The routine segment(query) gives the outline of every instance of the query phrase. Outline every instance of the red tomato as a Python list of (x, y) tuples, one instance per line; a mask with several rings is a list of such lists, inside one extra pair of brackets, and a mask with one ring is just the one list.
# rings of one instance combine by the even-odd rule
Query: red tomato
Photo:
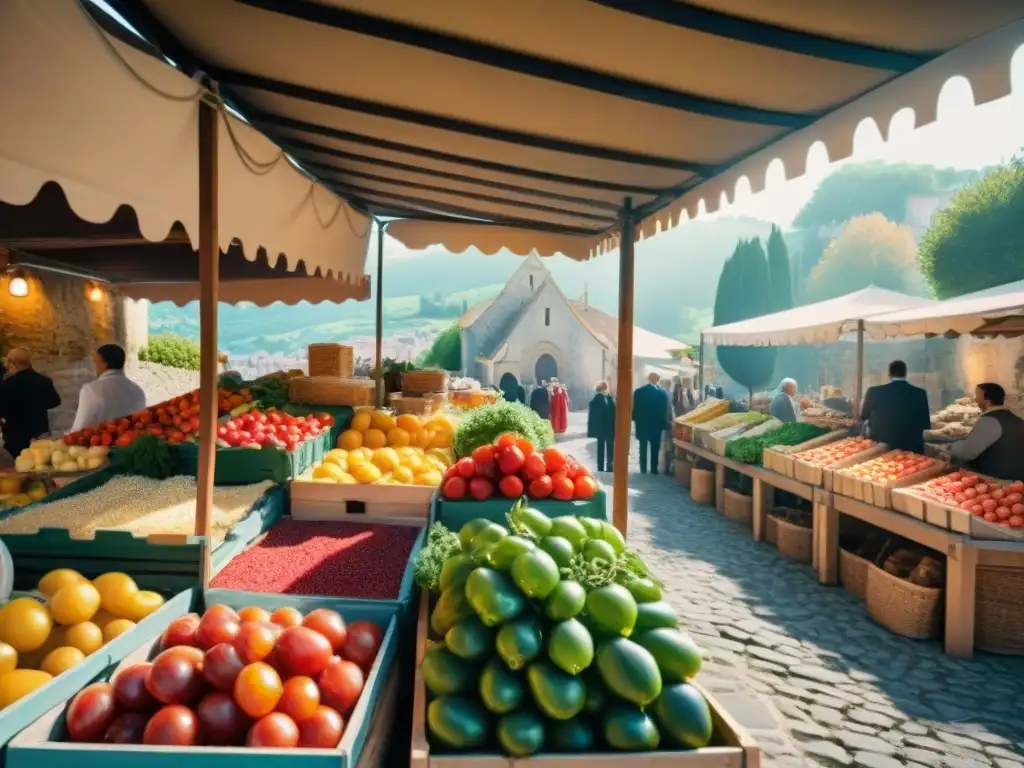
[(499, 436), (493, 446), (498, 449), (504, 449), (510, 447), (515, 446), (519, 438), (518, 434), (511, 432), (506, 432)]
[(472, 479), (476, 474), (476, 466), (472, 458), (462, 458), (457, 461), (454, 466), (457, 475), (467, 480)]
[(101, 682), (89, 685), (75, 696), (68, 707), (66, 715), (66, 722), (68, 733), (73, 742), (96, 742), (101, 740), (116, 717), (116, 704), (113, 687), (109, 683)]
[(516, 442), (516, 445), (526, 458), (534, 453), (534, 446), (527, 438), (519, 437)]
[(286, 714), (296, 722), (300, 722), (314, 714), (320, 703), (320, 692), (314, 680), (306, 676), (295, 676), (284, 683), (282, 696), (277, 705), (276, 711)]
[(113, 744), (142, 744), (145, 728), (149, 719), (149, 715), (141, 712), (124, 712), (116, 717), (110, 725), (104, 735), (103, 742)]
[(347, 639), (340, 652), (343, 659), (357, 664), (364, 670), (369, 670), (375, 659), (382, 643), (383, 634), (379, 626), (371, 622), (365, 621), (360, 621), (349, 625)]
[(276, 640), (280, 633), (280, 626), (267, 622), (247, 621), (241, 624), (239, 632), (234, 640), (234, 644), (242, 660), (246, 663), (252, 663), (264, 660), (273, 651)]
[(340, 741), (343, 732), (344, 722), (341, 716), (334, 710), (326, 706), (320, 705), (312, 716), (298, 723), (299, 733), (299, 741), (298, 746), (304, 748), (322, 748), (331, 749), (337, 746)]
[(518, 472), (523, 465), (525, 460), (525, 456), (515, 444), (500, 449), (498, 464), (500, 470), (503, 475), (512, 475)]
[(149, 674), (152, 664), (148, 662), (142, 662), (125, 667), (114, 676), (112, 683), (115, 700), (118, 706), (124, 710), (140, 712), (149, 710), (156, 702), (146, 687), (146, 680)]
[(472, 453), (472, 460), (476, 465), (486, 464), (494, 461), (494, 448), (490, 445), (486, 445), (476, 448)]
[(484, 477), (474, 477), (469, 484), (469, 494), (478, 501), (483, 501), (492, 497), (494, 493), (494, 485), (490, 480)]
[(315, 609), (305, 616), (302, 625), (323, 635), (331, 644), (333, 651), (337, 652), (344, 644), (346, 639), (346, 625), (340, 614), (330, 609)]
[(561, 451), (553, 447), (548, 447), (543, 453), (548, 474), (553, 474), (565, 468), (567, 461), (565, 454)]
[(238, 610), (239, 620), (241, 623), (253, 621), (260, 622), (270, 622), (270, 612), (261, 607), (255, 606), (248, 606)]
[(578, 499), (591, 499), (599, 488), (595, 480), (588, 476), (582, 475), (577, 477), (574, 483), (574, 497)]
[(271, 614), (270, 621), (285, 628), (296, 627), (300, 626), (302, 622), (302, 614), (296, 609), (292, 607), (283, 607), (276, 610)]
[(234, 618), (223, 611), (217, 611), (209, 610), (203, 617), (196, 630), (195, 637), (196, 645), (205, 650), (209, 649), (219, 644), (233, 642), (240, 629), (236, 613)]
[(466, 479), (460, 476), (454, 476), (445, 480), (442, 486), (442, 493), (445, 498), (451, 500), (463, 500), (467, 492), (467, 483)]
[(518, 498), (522, 496), (524, 492), (524, 485), (522, 480), (516, 475), (509, 475), (501, 479), (499, 485), (499, 489), (506, 498)]
[(573, 481), (563, 472), (559, 472), (551, 477), (552, 485), (552, 497), (558, 500), (565, 501), (572, 500), (575, 491)]
[(293, 748), (297, 746), (299, 741), (299, 730), (295, 722), (285, 714), (274, 712), (261, 718), (250, 728), (246, 740), (246, 746), (252, 748)]
[(315, 676), (326, 668), (333, 654), (331, 642), (323, 635), (306, 627), (300, 626), (286, 629), (278, 639), (276, 647), (280, 655), (281, 661), (293, 675)]
[(342, 660), (328, 666), (319, 676), (318, 683), (323, 703), (344, 715), (351, 711), (357, 702), (365, 683), (364, 675), (359, 665), (347, 660)]
[(206, 652), (202, 665), (202, 675), (214, 688), (224, 691), (231, 691), (236, 678), (246, 663), (232, 643), (224, 642), (215, 646)]
[(165, 704), (177, 704), (186, 702), (198, 692), (201, 679), (196, 663), (185, 655), (172, 649), (160, 654), (154, 661), (146, 679), (146, 687), (155, 699)]
[(580, 467), (573, 459), (569, 458), (567, 461), (564, 471), (565, 474), (570, 480), (575, 481), (576, 477), (578, 476)]
[(199, 724), (196, 716), (191, 709), (182, 705), (170, 705), (160, 709), (151, 717), (144, 730), (143, 743), (147, 745), (160, 745), (191, 746), (198, 743)]
[(545, 474), (531, 481), (528, 490), (528, 495), (532, 498), (539, 499), (546, 498), (552, 494), (553, 490), (552, 478), (549, 475)]
[(270, 713), (275, 709), (283, 693), (282, 682), (276, 670), (266, 663), (259, 662), (245, 666), (236, 679), (233, 691), (235, 700), (244, 712), (251, 717), (258, 718)]
[(236, 610), (224, 604), (215, 604), (208, 607), (204, 614), (204, 618), (212, 614), (224, 617), (224, 618), (236, 621), (240, 621), (240, 616)]
[(242, 741), (250, 725), (251, 721), (234, 700), (231, 694), (218, 691), (205, 696), (196, 707), (196, 713), (205, 745), (220, 746), (237, 744)]
[(547, 471), (544, 459), (540, 454), (531, 454), (526, 457), (521, 471), (522, 475), (529, 480), (534, 480), (546, 474)]

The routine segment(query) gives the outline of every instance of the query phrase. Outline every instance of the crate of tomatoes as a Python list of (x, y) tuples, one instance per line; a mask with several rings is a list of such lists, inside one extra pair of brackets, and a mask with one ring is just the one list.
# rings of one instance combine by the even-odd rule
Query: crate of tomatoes
[(509, 501), (527, 496), (532, 506), (552, 516), (573, 515), (607, 519), (606, 494), (586, 467), (556, 447), (536, 451), (530, 440), (512, 433), (506, 433), (497, 438), (493, 443), (476, 448), (471, 455), (458, 460), (446, 472), (432, 510), (432, 518), (440, 521), (453, 531), (471, 520), (482, 518), (503, 524)]
[(183, 760), (198, 766), (291, 766), (299, 759), (307, 767), (351, 768), (363, 753), (384, 753), (399, 689), (393, 662), (397, 645), (395, 609), (384, 605), (353, 604), (343, 599), (262, 597), (260, 604), (245, 604), (246, 596), (218, 590), (205, 595), (195, 591), (189, 604), (167, 620), (161, 636), (144, 642), (88, 685), (69, 695), (9, 742), (6, 768), (70, 768), (93, 762), (129, 768), (179, 768)]

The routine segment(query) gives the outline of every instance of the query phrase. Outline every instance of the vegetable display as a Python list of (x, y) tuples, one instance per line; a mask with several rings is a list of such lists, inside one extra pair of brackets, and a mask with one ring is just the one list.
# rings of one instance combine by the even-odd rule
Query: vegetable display
[(338, 612), (321, 608), (304, 615), (290, 606), (271, 612), (253, 605), (237, 611), (224, 605), (213, 605), (201, 616), (189, 614), (172, 621), (160, 641), (161, 652), (151, 661), (122, 666), (110, 682), (95, 682), (76, 694), (64, 713), (68, 741), (163, 746), (244, 746), (252, 748), (337, 748), (344, 731), (345, 721), (358, 702), (383, 638), (380, 627), (366, 621), (347, 624)]
[(518, 759), (545, 750), (583, 754), (602, 748), (630, 752), (660, 749), (696, 749), (711, 743), (713, 727), (710, 709), (699, 689), (689, 683), (701, 668), (701, 651), (678, 627), (678, 619), (640, 557), (626, 548), (622, 535), (606, 521), (570, 516), (551, 518), (529, 507), (523, 498), (507, 514), (508, 528), (483, 519), (471, 520), (457, 534), (462, 548), (442, 565), (429, 622), (432, 637), (420, 665), (430, 700), (425, 714), (431, 743), (442, 749), (483, 751), (495, 749)]
[(320, 436), (333, 425), (335, 419), (328, 413), (318, 413), (297, 416), (283, 411), (273, 410), (265, 412), (254, 408), (231, 418), (217, 426), (217, 446), (222, 447), (237, 447), (253, 449), (268, 448), (290, 451), (294, 450), (306, 440)]
[(706, 422), (728, 413), (729, 409), (729, 402), (726, 400), (722, 400), (714, 398), (708, 398), (692, 410), (682, 416), (676, 417), (675, 423), (692, 425)]
[(461, 458), (446, 471), (441, 490), (444, 498), (451, 501), (467, 499), (483, 501), (496, 496), (515, 499), (526, 495), (534, 499), (550, 498), (563, 501), (591, 499), (600, 488), (587, 469), (553, 446), (537, 452), (531, 441), (514, 433), (504, 433), (492, 444), (478, 446), (469, 457)]
[(837, 441), (833, 443), (799, 452), (793, 455), (795, 459), (811, 465), (825, 468), (832, 467), (872, 448), (880, 444), (860, 436)]
[[(196, 496), (197, 492), (196, 479), (188, 476), (175, 476), (162, 481), (126, 474), (115, 476), (102, 485), (89, 491), (43, 504), (34, 505), (0, 520), (0, 535), (35, 533), (44, 528), (65, 528), (72, 539), (91, 539), (99, 530), (122, 530), (141, 536), (156, 534), (178, 534), (189, 535), (195, 533)], [(218, 486), (213, 489), (212, 536), (217, 543), (223, 540), (229, 530), (246, 516), (263, 494), (274, 485), (270, 481), (244, 486)]]
[(57, 569), (46, 574), (38, 583), (38, 590), (49, 602), (43, 603), (31, 597), (19, 597), (4, 605), (0, 612), (0, 711), (81, 662), (117, 636), (132, 629), (135, 624), (163, 605), (165, 599), (156, 592), (139, 590), (133, 579), (126, 574), (113, 572), (104, 574), (91, 581), (72, 569)]
[(429, 529), (426, 540), (415, 564), (414, 577), (417, 585), (423, 589), (430, 591), (439, 591), (441, 571), (448, 559), (461, 552), (461, 544), (458, 536), (450, 531), (441, 522), (435, 522)]
[(554, 444), (554, 435), (550, 422), (529, 408), (519, 403), (502, 401), (497, 403), (483, 406), (467, 412), (462, 418), (455, 432), (452, 446), (457, 457), (461, 458), (470, 456), (476, 448), (493, 444), (503, 433), (514, 433), (529, 440), (536, 448), (542, 450)]
[(743, 436), (727, 442), (725, 457), (748, 464), (762, 464), (764, 449), (776, 446), (787, 446), (798, 445), (825, 434), (828, 430), (813, 425), (799, 422), (785, 424), (777, 429), (757, 436)]
[(958, 470), (904, 490), (925, 499), (961, 509), (990, 523), (1005, 527), (1024, 528), (1024, 483), (1017, 481), (1012, 482), (988, 478), (966, 470)]
[(108, 448), (103, 445), (84, 447), (75, 445), (70, 447), (60, 440), (36, 439), (15, 458), (15, 470), (20, 473), (35, 472), (80, 472), (96, 470), (104, 466), (107, 462)]

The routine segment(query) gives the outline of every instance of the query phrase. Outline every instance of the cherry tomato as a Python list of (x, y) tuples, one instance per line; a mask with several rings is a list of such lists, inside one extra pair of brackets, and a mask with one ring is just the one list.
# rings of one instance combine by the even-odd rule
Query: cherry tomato
[(498, 449), (502, 449), (515, 446), (520, 436), (512, 432), (507, 432), (500, 435), (494, 443), (494, 447)]
[(246, 746), (253, 748), (293, 748), (298, 745), (299, 737), (299, 731), (295, 722), (285, 714), (278, 712), (274, 712), (261, 718), (250, 728), (246, 740)]
[(231, 694), (218, 691), (206, 695), (197, 706), (196, 712), (204, 742), (210, 745), (231, 745), (241, 743), (252, 722), (234, 700)]
[(249, 621), (243, 623), (234, 641), (235, 646), (242, 660), (247, 663), (252, 663), (266, 659), (274, 649), (275, 642), (281, 631), (279, 625), (263, 622)]
[(257, 621), (266, 622), (270, 622), (270, 612), (258, 606), (247, 606), (238, 611), (240, 622)]
[(551, 477), (552, 487), (552, 497), (561, 501), (567, 501), (572, 500), (575, 489), (573, 482), (564, 472), (559, 472)]
[(163, 707), (151, 717), (144, 730), (143, 743), (147, 745), (160, 745), (191, 746), (198, 743), (199, 726), (197, 717), (193, 711), (185, 706), (176, 704)]
[(325, 636), (307, 627), (300, 626), (286, 629), (277, 640), (276, 648), (281, 662), (289, 671), (293, 675), (315, 676), (326, 668), (333, 654), (332, 645)]
[(175, 646), (195, 646), (195, 633), (201, 620), (196, 614), (187, 614), (171, 622), (163, 634), (161, 641), (161, 648), (165, 649)]
[(162, 652), (154, 661), (146, 679), (146, 687), (155, 699), (165, 704), (178, 704), (188, 701), (198, 692), (200, 677), (197, 667), (189, 658), (173, 650)]
[(360, 621), (350, 625), (348, 629), (348, 638), (341, 650), (342, 658), (357, 664), (366, 672), (373, 664), (381, 645), (383, 636), (380, 628), (372, 622)]
[(301, 613), (293, 607), (283, 607), (276, 610), (271, 614), (270, 621), (285, 628), (297, 627), (301, 625), (303, 618)]
[(291, 678), (284, 683), (282, 696), (277, 705), (276, 710), (288, 715), (297, 723), (313, 715), (320, 703), (320, 693), (315, 681), (311, 677), (297, 676)]
[(124, 668), (115, 675), (112, 681), (112, 685), (116, 704), (123, 710), (134, 712), (141, 712), (149, 710), (157, 703), (146, 687), (146, 681), (153, 665), (148, 662), (141, 662)]
[(365, 678), (360, 666), (344, 659), (329, 666), (319, 675), (318, 682), (322, 702), (344, 715), (349, 713), (354, 707), (361, 693), (365, 683)]
[(204, 616), (197, 627), (195, 635), (196, 645), (202, 649), (207, 650), (221, 643), (231, 643), (239, 633), (240, 625), (237, 619), (233, 619), (221, 612), (208, 611)]
[(532, 498), (539, 499), (546, 498), (552, 494), (553, 488), (552, 480), (549, 475), (545, 474), (531, 481), (528, 490), (528, 495)]
[(233, 689), (235, 679), (246, 663), (232, 643), (224, 642), (215, 646), (206, 652), (202, 666), (202, 673), (205, 680), (218, 690), (229, 691)]
[(145, 727), (149, 719), (149, 715), (141, 712), (124, 712), (116, 717), (107, 729), (103, 739), (104, 743), (123, 744), (142, 744)]
[(542, 456), (536, 453), (527, 455), (521, 470), (522, 475), (530, 481), (535, 480), (546, 474), (547, 470), (544, 460)]
[(543, 455), (548, 473), (553, 474), (564, 469), (567, 463), (567, 459), (564, 453), (560, 450), (550, 446), (543, 451)]
[(574, 483), (574, 497), (578, 499), (588, 499), (592, 498), (598, 489), (596, 481), (592, 477), (582, 475), (577, 477)]
[(245, 713), (254, 718), (259, 718), (273, 711), (281, 698), (283, 691), (281, 679), (276, 670), (266, 663), (258, 662), (245, 666), (236, 678), (234, 688), (234, 698)]
[(224, 604), (215, 604), (208, 607), (203, 616), (204, 618), (212, 614), (236, 621), (240, 621), (240, 616), (236, 610)]
[(299, 741), (298, 746), (304, 748), (320, 748), (333, 749), (339, 744), (344, 728), (344, 720), (338, 712), (326, 706), (320, 705), (312, 715), (298, 723), (299, 733)]
[(331, 643), (332, 649), (336, 652), (344, 645), (346, 638), (346, 625), (340, 614), (330, 609), (315, 609), (305, 616), (303, 620), (303, 626), (320, 633)]
[(88, 686), (76, 695), (69, 705), (66, 715), (67, 730), (72, 742), (96, 742), (102, 739), (116, 716), (116, 705), (113, 688), (109, 683), (99, 682)]
[(162, 652), (160, 655), (169, 654), (174, 655), (178, 655), (192, 662), (195, 667), (201, 667), (205, 655), (202, 649), (191, 646), (175, 646)]

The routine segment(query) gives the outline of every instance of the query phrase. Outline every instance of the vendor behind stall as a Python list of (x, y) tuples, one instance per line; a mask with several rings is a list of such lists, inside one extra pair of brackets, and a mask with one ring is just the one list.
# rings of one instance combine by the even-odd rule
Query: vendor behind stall
[(144, 390), (125, 375), (124, 370), (126, 354), (123, 348), (114, 344), (106, 344), (99, 347), (94, 355), (94, 363), (98, 378), (85, 384), (80, 391), (78, 407), (72, 431), (77, 431), (109, 420), (116, 419), (141, 411), (146, 407), (146, 396)]
[(791, 378), (784, 378), (780, 383), (778, 389), (771, 402), (769, 410), (771, 416), (784, 423), (800, 422), (800, 407), (796, 396), (798, 390), (796, 381)]
[(1024, 421), (1005, 407), (1005, 390), (997, 383), (982, 383), (975, 388), (975, 401), (983, 412), (970, 433), (965, 439), (952, 443), (949, 455), (978, 473), (1007, 480), (1024, 480)]
[(51, 379), (33, 369), (28, 349), (19, 347), (10, 350), (6, 359), (6, 376), (0, 386), (0, 420), (2, 424), (4, 447), (9, 454), (15, 457), (30, 444), (32, 440), (49, 432), (48, 411), (61, 405), (61, 399)]
[(907, 382), (907, 367), (905, 362), (898, 360), (892, 362), (889, 367), (890, 382), (885, 385), (870, 387), (865, 394), (860, 413), (861, 424), (868, 424), (870, 439), (887, 444), (890, 448), (924, 454), (924, 431), (930, 429), (930, 416), (926, 391)]

